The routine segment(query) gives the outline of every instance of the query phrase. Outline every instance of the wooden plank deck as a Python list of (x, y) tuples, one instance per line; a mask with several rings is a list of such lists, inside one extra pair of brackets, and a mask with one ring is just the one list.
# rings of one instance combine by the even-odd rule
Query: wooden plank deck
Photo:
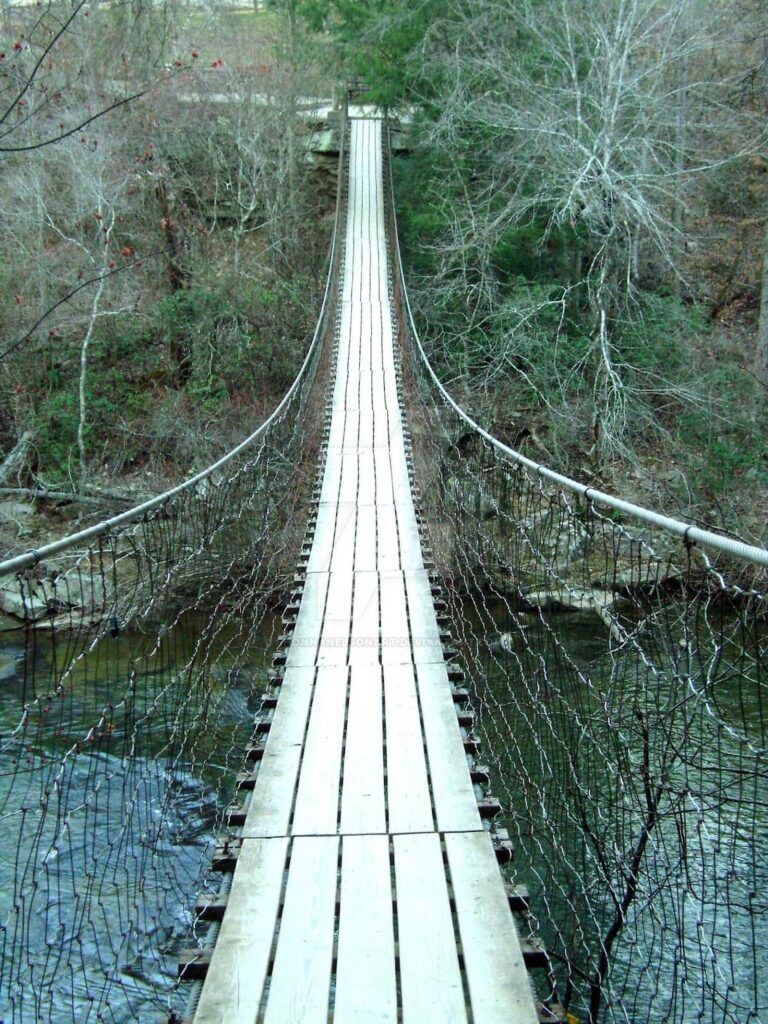
[(385, 247), (380, 120), (362, 117), (351, 121), (349, 206), (336, 377), (330, 401), (332, 413), (316, 523), (303, 592), (276, 709), (241, 831), (240, 851), (229, 900), (193, 1024), (324, 1024), (462, 1022), (474, 1024), (535, 1024), (537, 1015), (514, 923), (488, 832), (484, 830), (471, 782), (447, 672), (410, 489), (397, 378)]

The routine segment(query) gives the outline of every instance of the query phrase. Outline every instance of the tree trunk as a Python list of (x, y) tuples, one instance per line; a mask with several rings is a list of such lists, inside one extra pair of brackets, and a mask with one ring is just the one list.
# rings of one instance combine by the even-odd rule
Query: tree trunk
[[(87, 418), (87, 378), (88, 372), (89, 350), (95, 326), (98, 318), (102, 294), (105, 286), (106, 270), (100, 279), (93, 298), (90, 319), (81, 345), (80, 362), (80, 370), (78, 390), (79, 402), (79, 415), (77, 433), (77, 440), (79, 464), (79, 479), (81, 488), (85, 486), (87, 475), (87, 456), (85, 442), (85, 434)], [(105, 252), (105, 261), (108, 254)]]
[[(683, 196), (683, 182), (686, 166), (686, 153), (688, 141), (688, 108), (689, 58), (685, 56), (677, 62), (675, 70), (675, 88), (676, 98), (674, 144), (674, 171), (671, 221), (676, 235), (672, 242), (677, 246), (682, 245), (684, 234), (684, 220), (685, 206)], [(688, 19), (683, 17), (681, 29), (684, 33), (688, 27)]]
[(182, 263), (182, 246), (178, 228), (173, 216), (173, 194), (167, 187), (165, 182), (161, 177), (156, 186), (156, 192), (162, 215), (161, 225), (169, 252), (168, 271), (169, 282), (172, 294), (186, 287), (188, 275)]
[(610, 256), (604, 252), (599, 255), (594, 288), (590, 299), (595, 319), (594, 348), (595, 360), (593, 387), (594, 416), (593, 421), (593, 459), (598, 472), (603, 472), (615, 456), (623, 450), (626, 419), (626, 395), (623, 380), (614, 363), (613, 334), (616, 310), (616, 298), (618, 290), (616, 269)]
[[(164, 179), (160, 177), (156, 186), (156, 194), (162, 214), (161, 224), (168, 250), (168, 278), (171, 294), (175, 294), (187, 287), (189, 275), (182, 261), (183, 247), (178, 226), (173, 216), (173, 194), (168, 188)], [(170, 341), (170, 354), (175, 367), (177, 387), (182, 387), (189, 383), (192, 372), (192, 354), (188, 338), (174, 329)]]

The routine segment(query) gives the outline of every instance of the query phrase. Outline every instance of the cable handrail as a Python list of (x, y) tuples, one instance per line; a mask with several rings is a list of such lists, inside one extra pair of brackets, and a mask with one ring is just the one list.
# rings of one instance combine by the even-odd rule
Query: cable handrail
[(123, 512), (55, 541), (0, 562), (0, 577), (21, 571), (62, 552), (136, 520), (163, 505), (181, 493), (191, 489), (223, 467), (256, 442), (279, 419), (295, 395), (313, 359), (325, 329), (328, 306), (335, 275), (342, 193), (344, 158), (346, 142), (346, 107), (342, 107), (336, 205), (333, 233), (328, 260), (328, 269), (322, 303), (315, 330), (310, 345), (296, 377), (278, 405), (256, 430), (218, 460), (174, 487)]
[[(418, 333), (408, 296), (400, 252), (400, 246), (396, 218), (392, 216), (394, 251), (403, 303), (412, 336), (425, 367), (442, 397), (467, 425), (505, 458), (525, 467), (533, 473), (583, 497), (588, 501), (620, 512), (673, 534), (680, 536), (687, 545), (702, 545), (759, 565), (768, 566), (768, 550), (739, 540), (714, 533), (624, 500), (563, 475), (509, 447), (477, 423), (455, 400), (441, 382), (427, 356)], [(389, 178), (390, 200), (394, 208), (391, 158), (389, 164)], [(387, 130), (387, 147), (391, 139)]]

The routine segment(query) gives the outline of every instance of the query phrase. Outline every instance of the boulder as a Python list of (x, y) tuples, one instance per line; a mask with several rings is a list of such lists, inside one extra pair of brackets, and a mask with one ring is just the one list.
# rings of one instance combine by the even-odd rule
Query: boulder
[(34, 584), (30, 586), (25, 583), (23, 591), (16, 580), (12, 579), (0, 586), (0, 611), (21, 621), (31, 621), (35, 622), (49, 615), (49, 603), (40, 593), (38, 588)]

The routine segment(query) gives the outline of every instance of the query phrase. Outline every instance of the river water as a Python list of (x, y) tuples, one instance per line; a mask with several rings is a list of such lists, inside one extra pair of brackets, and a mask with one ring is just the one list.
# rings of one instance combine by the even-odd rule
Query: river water
[(274, 644), (275, 625), (271, 616), (249, 631), (247, 646), (234, 628), (222, 628), (202, 644), (208, 624), (189, 615), (158, 641), (156, 631), (107, 637), (56, 686), (60, 667), (77, 647), (73, 640), (41, 631), (25, 649), (20, 632), (0, 634), (0, 908), (2, 968), (0, 1019), (6, 1024), (159, 1021), (167, 1015), (177, 974), (177, 952), (188, 940), (195, 897), (205, 884), (216, 829), (233, 789), (263, 690)]
[[(679, 637), (653, 637), (653, 659), (609, 643), (606, 629), (589, 617), (517, 615), (494, 608), (496, 634), (488, 633), (488, 619), (464, 640), (464, 651), (482, 682), (477, 686), (481, 731), (494, 774), (493, 786), (506, 804), (506, 822), (517, 844), (514, 870), (517, 881), (529, 887), (536, 928), (550, 950), (570, 960), (571, 970), (558, 965), (559, 993), (577, 1020), (588, 1018), (589, 986), (583, 978), (595, 975), (602, 940), (618, 917), (621, 927), (612, 949), (600, 1019), (637, 1024), (724, 1022), (739, 1024), (768, 1019), (768, 944), (760, 936), (768, 921), (768, 781), (764, 743), (766, 732), (765, 684), (738, 653), (721, 658), (704, 682), (704, 659), (691, 658)], [(643, 836), (637, 889), (622, 918), (617, 912)], [(647, 780), (657, 801), (649, 818)], [(505, 650), (500, 650), (497, 637), (506, 630)]]
[[(618, 894), (643, 817), (641, 721), (653, 727), (652, 768), (666, 768), (664, 800), (643, 859), (639, 888), (614, 947), (602, 1019), (633, 1024), (749, 1023), (767, 1019), (768, 945), (760, 936), (768, 917), (768, 804), (764, 757), (756, 756), (742, 735), (765, 736), (765, 705), (737, 665), (722, 673), (717, 690), (718, 727), (709, 700), (670, 701), (683, 676), (679, 654), (671, 650), (667, 664), (648, 666), (637, 654), (612, 652), (603, 627), (574, 616), (544, 620), (492, 608), (493, 626), (467, 606), (462, 617), (468, 629), (460, 645), (476, 679), (481, 731), (493, 772), (493, 787), (506, 806), (506, 822), (516, 841), (515, 878), (530, 888), (534, 921), (548, 948), (569, 958), (574, 972), (593, 973), (600, 943), (613, 917), (610, 884)], [(178, 951), (188, 942), (195, 896), (204, 887), (217, 824), (230, 797), (274, 648), (275, 622), (268, 617), (243, 641), (233, 626), (206, 637), (207, 624), (188, 616), (159, 640), (153, 631), (106, 638), (67, 675), (61, 694), (50, 685), (74, 649), (65, 637), (39, 633), (26, 651), (19, 633), (4, 633), (0, 653), (0, 912), (3, 965), (0, 1017), (6, 1024), (158, 1021), (173, 1003)], [(579, 1021), (587, 1018), (588, 988), (573, 971), (558, 968), (559, 993)], [(93, 721), (102, 723), (74, 755), (73, 744)], [(510, 633), (506, 653), (495, 642), (503, 631)], [(25, 705), (27, 725), (18, 730)]]

